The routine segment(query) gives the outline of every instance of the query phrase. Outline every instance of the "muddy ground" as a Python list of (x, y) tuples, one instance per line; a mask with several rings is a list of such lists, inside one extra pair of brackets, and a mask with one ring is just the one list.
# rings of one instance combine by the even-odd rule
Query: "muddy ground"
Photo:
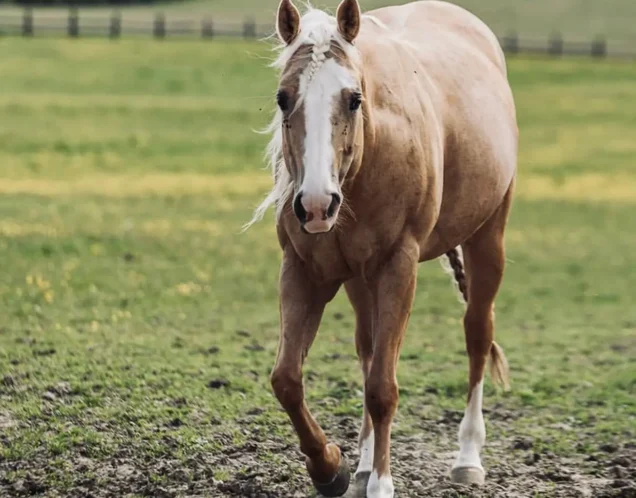
[[(140, 458), (134, 447), (122, 449), (108, 461), (97, 461), (81, 453), (66, 463), (72, 467), (74, 479), (62, 496), (53, 484), (55, 475), (68, 475), (70, 468), (61, 469), (44, 455), (34, 455), (29, 461), (0, 461), (0, 496), (61, 496), (90, 498), (120, 496), (184, 497), (189, 496), (273, 498), (298, 498), (315, 495), (303, 470), (303, 459), (294, 442), (269, 435), (269, 431), (254, 421), (260, 410), (256, 409), (239, 420), (245, 434), (251, 433), (250, 442), (239, 446), (233, 445), (231, 434), (219, 429), (215, 438), (221, 450), (211, 453), (195, 452), (184, 460), (176, 458)], [(636, 497), (636, 442), (606, 443), (591, 451), (587, 439), (593, 437), (593, 428), (582, 431), (580, 443), (567, 458), (537, 448), (532, 438), (516, 437), (500, 440), (489, 439), (483, 462), (487, 468), (487, 484), (480, 488), (450, 484), (447, 474), (455, 452), (454, 436), (461, 417), (460, 411), (447, 411), (437, 420), (425, 420), (415, 433), (408, 435), (397, 432), (393, 439), (393, 473), (397, 497), (540, 497), (583, 498)], [(351, 465), (355, 465), (357, 455), (356, 440), (358, 421), (350, 417), (333, 418), (328, 426), (335, 440), (340, 442), (343, 454)], [(508, 424), (515, 415), (505, 410), (496, 408), (485, 413), (491, 424)], [(5, 477), (9, 472), (21, 474), (22, 478), (9, 481)], [(170, 445), (170, 437), (163, 437), (164, 444)], [(220, 479), (214, 477), (222, 474), (228, 477)], [(158, 483), (156, 475), (164, 476)]]
[[(455, 431), (461, 419), (461, 412), (448, 411), (439, 420), (423, 422), (421, 432), (414, 435), (398, 435), (393, 438), (393, 474), (397, 497), (520, 497), (539, 496), (568, 498), (597, 497), (636, 498), (636, 442), (601, 445), (593, 454), (582, 450), (583, 446), (572, 448), (572, 455), (568, 458), (559, 457), (548, 451), (536, 451), (532, 438), (514, 438), (497, 441), (489, 440), (483, 463), (487, 466), (487, 484), (482, 487), (470, 487), (452, 484), (447, 475), (455, 455)], [(297, 478), (290, 470), (302, 469), (302, 456), (294, 446), (278, 441), (263, 440), (252, 444), (245, 448), (228, 448), (226, 452), (213, 458), (216, 465), (229, 468), (246, 467), (248, 471), (235, 474), (227, 481), (215, 483), (220, 496), (275, 497), (297, 498), (315, 495), (306, 491), (306, 477)], [(357, 421), (349, 418), (341, 418), (334, 427), (337, 441), (343, 441), (341, 448), (350, 463), (355, 464), (357, 456), (356, 438), (357, 434)], [(287, 455), (288, 469), (268, 466), (259, 461), (259, 449), (265, 446)], [(498, 423), (504, 423), (511, 413), (494, 410), (487, 415)]]

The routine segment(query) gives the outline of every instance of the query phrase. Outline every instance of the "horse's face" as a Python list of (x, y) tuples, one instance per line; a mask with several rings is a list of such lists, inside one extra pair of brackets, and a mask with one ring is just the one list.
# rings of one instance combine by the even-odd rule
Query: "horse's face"
[[(328, 40), (313, 44), (301, 44), (289, 60), (281, 78), (277, 95), (277, 103), (282, 115), (282, 151), (285, 164), (294, 181), (293, 210), (306, 233), (329, 232), (336, 223), (343, 200), (341, 186), (356, 157), (362, 143), (363, 121), (361, 108), (363, 99), (360, 76), (340, 43), (351, 43), (359, 30), (360, 11), (357, 2), (345, 0), (338, 10), (338, 28), (342, 41)], [(293, 43), (301, 28), (293, 23), (300, 18), (298, 12), (289, 0), (283, 0), (279, 9), (278, 31), (281, 38), (287, 44)]]

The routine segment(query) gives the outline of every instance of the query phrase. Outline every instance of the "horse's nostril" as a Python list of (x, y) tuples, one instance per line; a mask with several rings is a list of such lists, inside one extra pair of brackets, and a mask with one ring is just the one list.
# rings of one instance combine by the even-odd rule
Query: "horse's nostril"
[(341, 202), (341, 198), (339, 194), (335, 193), (334, 193), (330, 196), (332, 196), (332, 200), (326, 212), (326, 218), (331, 218), (335, 213), (337, 209)]
[(301, 200), (302, 196), (302, 193), (299, 193), (296, 197), (294, 201), (293, 206), (294, 213), (301, 223), (305, 222), (307, 218), (307, 212), (304, 207)]

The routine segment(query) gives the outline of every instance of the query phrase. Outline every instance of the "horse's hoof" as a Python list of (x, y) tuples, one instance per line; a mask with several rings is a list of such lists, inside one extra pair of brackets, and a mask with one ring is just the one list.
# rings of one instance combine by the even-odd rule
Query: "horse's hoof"
[(315, 488), (320, 495), (328, 498), (341, 496), (346, 493), (350, 482), (350, 470), (344, 458), (342, 458), (341, 461), (340, 466), (336, 475), (330, 483), (320, 483), (312, 479)]
[(371, 472), (367, 471), (365, 472), (359, 472), (355, 474), (352, 486), (349, 489), (344, 498), (366, 498), (367, 494), (367, 490), (368, 482), (370, 478)]
[(451, 480), (455, 483), (468, 485), (472, 484), (483, 485), (485, 481), (485, 471), (477, 467), (459, 467), (451, 469)]

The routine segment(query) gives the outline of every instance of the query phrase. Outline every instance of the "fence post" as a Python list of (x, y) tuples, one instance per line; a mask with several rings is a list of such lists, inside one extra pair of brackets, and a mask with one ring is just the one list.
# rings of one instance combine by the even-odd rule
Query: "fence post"
[(79, 15), (78, 11), (76, 7), (71, 7), (69, 11), (68, 24), (68, 36), (75, 38), (79, 36)]
[(605, 57), (607, 54), (607, 44), (605, 38), (600, 37), (592, 42), (591, 51), (591, 55), (594, 57)]
[(28, 7), (24, 9), (23, 15), (22, 36), (29, 37), (33, 36), (33, 13), (32, 8)]
[(518, 36), (516, 33), (512, 33), (504, 38), (503, 48), (505, 52), (513, 54), (517, 54), (519, 51), (519, 45)]
[(154, 24), (154, 34), (155, 38), (161, 39), (165, 38), (166, 34), (166, 21), (164, 13), (157, 13)]
[(256, 25), (254, 20), (252, 19), (248, 19), (244, 21), (243, 30), (243, 37), (246, 38), (256, 38)]
[(556, 33), (552, 35), (552, 36), (549, 42), (548, 53), (555, 56), (559, 56), (563, 54), (563, 41), (562, 37), (560, 33)]
[(121, 34), (121, 13), (118, 11), (113, 11), (110, 19), (109, 36), (112, 39), (119, 38)]
[(205, 18), (202, 22), (202, 29), (201, 34), (203, 38), (211, 38), (214, 36), (214, 32), (213, 21), (210, 19)]

